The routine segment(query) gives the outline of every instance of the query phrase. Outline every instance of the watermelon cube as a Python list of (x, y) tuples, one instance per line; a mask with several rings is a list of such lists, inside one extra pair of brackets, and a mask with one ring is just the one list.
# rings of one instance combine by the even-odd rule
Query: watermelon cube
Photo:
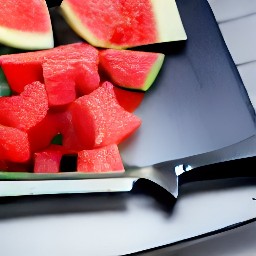
[(117, 145), (113, 144), (107, 146), (95, 149), (89, 150), (85, 150), (78, 152), (77, 169), (78, 172), (89, 172), (93, 173), (104, 172), (122, 172), (124, 171), (124, 167), (122, 161)]
[(112, 84), (108, 82), (105, 82), (97, 89), (90, 94), (79, 98), (71, 104), (70, 108), (72, 115), (72, 122), (76, 133), (84, 147), (84, 149), (91, 149), (112, 144), (118, 144), (124, 140), (136, 130), (141, 125), (141, 121), (138, 117), (122, 108), (117, 101)]
[(1, 109), (0, 114), (0, 124), (17, 128), (26, 131), (33, 127), (38, 123), (46, 116), (48, 109), (48, 100), (46, 91), (45, 86), (41, 83), (37, 81), (27, 85), (24, 90), (20, 95), (16, 96), (4, 97), (0, 97), (0, 105)]
[(40, 81), (42, 84), (44, 81), (43, 77), (42, 62), (43, 58), (47, 51), (46, 49), (42, 51), (30, 52), (10, 54), (0, 56), (1, 67), (6, 77), (8, 83), (12, 91), (17, 94), (21, 93), (26, 85), (31, 83), (35, 81)]
[(30, 150), (30, 146), (27, 133), (24, 132), (16, 128), (0, 125), (0, 160), (4, 160), (9, 161), (21, 163), (19, 162), (25, 162), (29, 160), (31, 154)]
[(39, 81), (45, 84), (49, 99), (49, 105), (54, 106), (67, 104), (74, 100), (78, 94), (78, 96), (90, 93), (99, 86), (100, 78), (98, 72), (98, 63), (99, 61), (98, 50), (92, 46), (86, 43), (75, 43), (59, 46), (51, 49), (38, 51), (4, 55), (0, 56), (0, 60), (1, 66), (12, 91), (16, 93), (21, 93), (26, 85), (35, 81)]
[(47, 60), (43, 62), (42, 66), (43, 68), (43, 75), (46, 86), (46, 88), (49, 98), (49, 105), (53, 106), (58, 105), (64, 105), (69, 103), (76, 99), (77, 95), (83, 95), (88, 94), (99, 87), (100, 78), (98, 72), (98, 50), (95, 48), (85, 43), (77, 43), (69, 45), (57, 47), (58, 51), (55, 50), (51, 55), (48, 55)]
[(37, 173), (58, 173), (60, 170), (60, 165), (61, 159), (63, 154), (62, 147), (57, 145), (52, 145), (52, 146), (40, 152), (35, 153), (34, 156), (34, 172)]

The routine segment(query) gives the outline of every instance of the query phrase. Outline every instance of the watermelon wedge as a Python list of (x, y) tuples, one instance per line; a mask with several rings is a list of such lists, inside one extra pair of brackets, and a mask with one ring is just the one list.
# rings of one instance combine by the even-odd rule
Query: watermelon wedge
[(54, 45), (53, 35), (51, 22), (49, 12), (45, 0), (0, 0), (0, 43), (16, 48), (32, 50), (39, 49), (45, 49), (52, 48)]
[(106, 50), (100, 50), (100, 64), (101, 68), (108, 76), (113, 83), (122, 87), (141, 90), (146, 91), (152, 85), (158, 74), (162, 66), (164, 59), (165, 55), (160, 53), (147, 52), (127, 50), (108, 49)]
[(63, 0), (60, 6), (62, 15), (73, 30), (84, 39), (91, 44), (98, 47), (111, 48), (128, 48), (136, 46), (143, 45), (165, 42), (183, 40), (187, 39), (185, 31), (177, 8), (175, 0), (127, 0), (123, 1), (107, 0)]

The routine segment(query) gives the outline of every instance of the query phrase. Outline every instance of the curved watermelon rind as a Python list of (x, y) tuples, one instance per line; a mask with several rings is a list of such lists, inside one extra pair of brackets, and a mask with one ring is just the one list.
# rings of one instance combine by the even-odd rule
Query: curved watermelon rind
[(138, 91), (147, 91), (151, 87), (158, 75), (163, 64), (165, 58), (165, 54), (161, 53), (126, 50), (109, 49), (105, 49), (100, 52), (100, 61), (101, 69), (109, 78), (115, 85), (120, 87)]
[(21, 31), (4, 27), (0, 27), (0, 42), (5, 45), (16, 48), (27, 50), (37, 50), (53, 48), (54, 47), (54, 43), (53, 34), (52, 30), (48, 32), (43, 33), (35, 32), (29, 32)]
[(154, 82), (158, 75), (163, 64), (165, 56), (164, 54), (159, 54), (157, 60), (155, 62), (152, 66), (150, 71), (147, 77), (143, 87), (140, 89), (143, 91), (147, 91), (151, 86)]

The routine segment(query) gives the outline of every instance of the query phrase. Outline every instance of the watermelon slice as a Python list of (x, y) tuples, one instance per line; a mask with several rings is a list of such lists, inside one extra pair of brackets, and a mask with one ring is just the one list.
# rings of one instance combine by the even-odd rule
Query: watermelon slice
[(186, 35), (176, 4), (175, 0), (124, 0), (120, 1), (110, 0), (63, 0), (60, 6), (62, 14), (66, 21), (81, 37), (94, 46), (108, 48), (128, 48), (136, 46), (164, 42), (186, 40)]
[(39, 81), (45, 84), (49, 100), (49, 105), (63, 105), (75, 100), (76, 96), (87, 94), (96, 89), (99, 85), (100, 78), (98, 72), (98, 65), (99, 59), (98, 54), (98, 50), (94, 47), (86, 43), (75, 43), (73, 44), (65, 45), (46, 50), (39, 51), (5, 55), (0, 56), (0, 63), (12, 91), (16, 93), (21, 93), (24, 89), (25, 85), (34, 81)]
[(72, 115), (72, 122), (76, 133), (85, 149), (91, 149), (112, 144), (118, 144), (134, 132), (141, 124), (141, 120), (131, 113), (124, 110), (118, 103), (111, 83), (105, 82), (97, 89), (90, 94), (79, 98), (71, 104), (70, 108)]
[(20, 95), (16, 96), (4, 97), (0, 97), (0, 105), (1, 109), (0, 114), (0, 124), (9, 126), (17, 128), (26, 131), (33, 127), (43, 119), (46, 115), (48, 110), (48, 100), (46, 92), (44, 85), (37, 81), (31, 84), (28, 84)]
[(117, 85), (128, 88), (136, 89), (145, 91), (148, 90), (155, 80), (162, 66), (164, 59), (165, 55), (160, 53), (144, 52), (140, 51), (124, 50), (108, 49), (100, 51), (100, 63), (101, 67), (106, 74), (110, 77), (111, 81)]
[(85, 150), (78, 152), (77, 169), (78, 172), (91, 172), (95, 173), (102, 172), (124, 172), (124, 168), (120, 154), (117, 145), (113, 144), (107, 146), (96, 149), (89, 150)]
[(51, 22), (49, 12), (45, 0), (0, 0), (0, 43), (17, 48), (34, 50), (35, 49), (43, 49), (52, 48), (54, 45), (53, 35)]

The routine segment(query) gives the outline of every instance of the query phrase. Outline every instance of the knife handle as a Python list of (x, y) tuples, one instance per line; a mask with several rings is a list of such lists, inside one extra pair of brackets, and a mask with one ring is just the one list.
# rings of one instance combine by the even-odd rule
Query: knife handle
[(244, 177), (256, 177), (256, 135), (240, 142), (227, 147), (210, 152), (205, 153), (190, 157), (184, 158), (182, 160), (183, 165), (189, 166), (190, 171), (186, 171), (179, 175), (179, 184), (182, 184), (194, 181), (213, 180), (218, 179), (222, 179)]
[(256, 155), (255, 157), (251, 157), (240, 159), (233, 160), (220, 163), (212, 164), (205, 166), (199, 167), (187, 172), (182, 173), (179, 177), (179, 184), (181, 185), (186, 183), (200, 181), (215, 180), (235, 178), (243, 178), (256, 177)]

